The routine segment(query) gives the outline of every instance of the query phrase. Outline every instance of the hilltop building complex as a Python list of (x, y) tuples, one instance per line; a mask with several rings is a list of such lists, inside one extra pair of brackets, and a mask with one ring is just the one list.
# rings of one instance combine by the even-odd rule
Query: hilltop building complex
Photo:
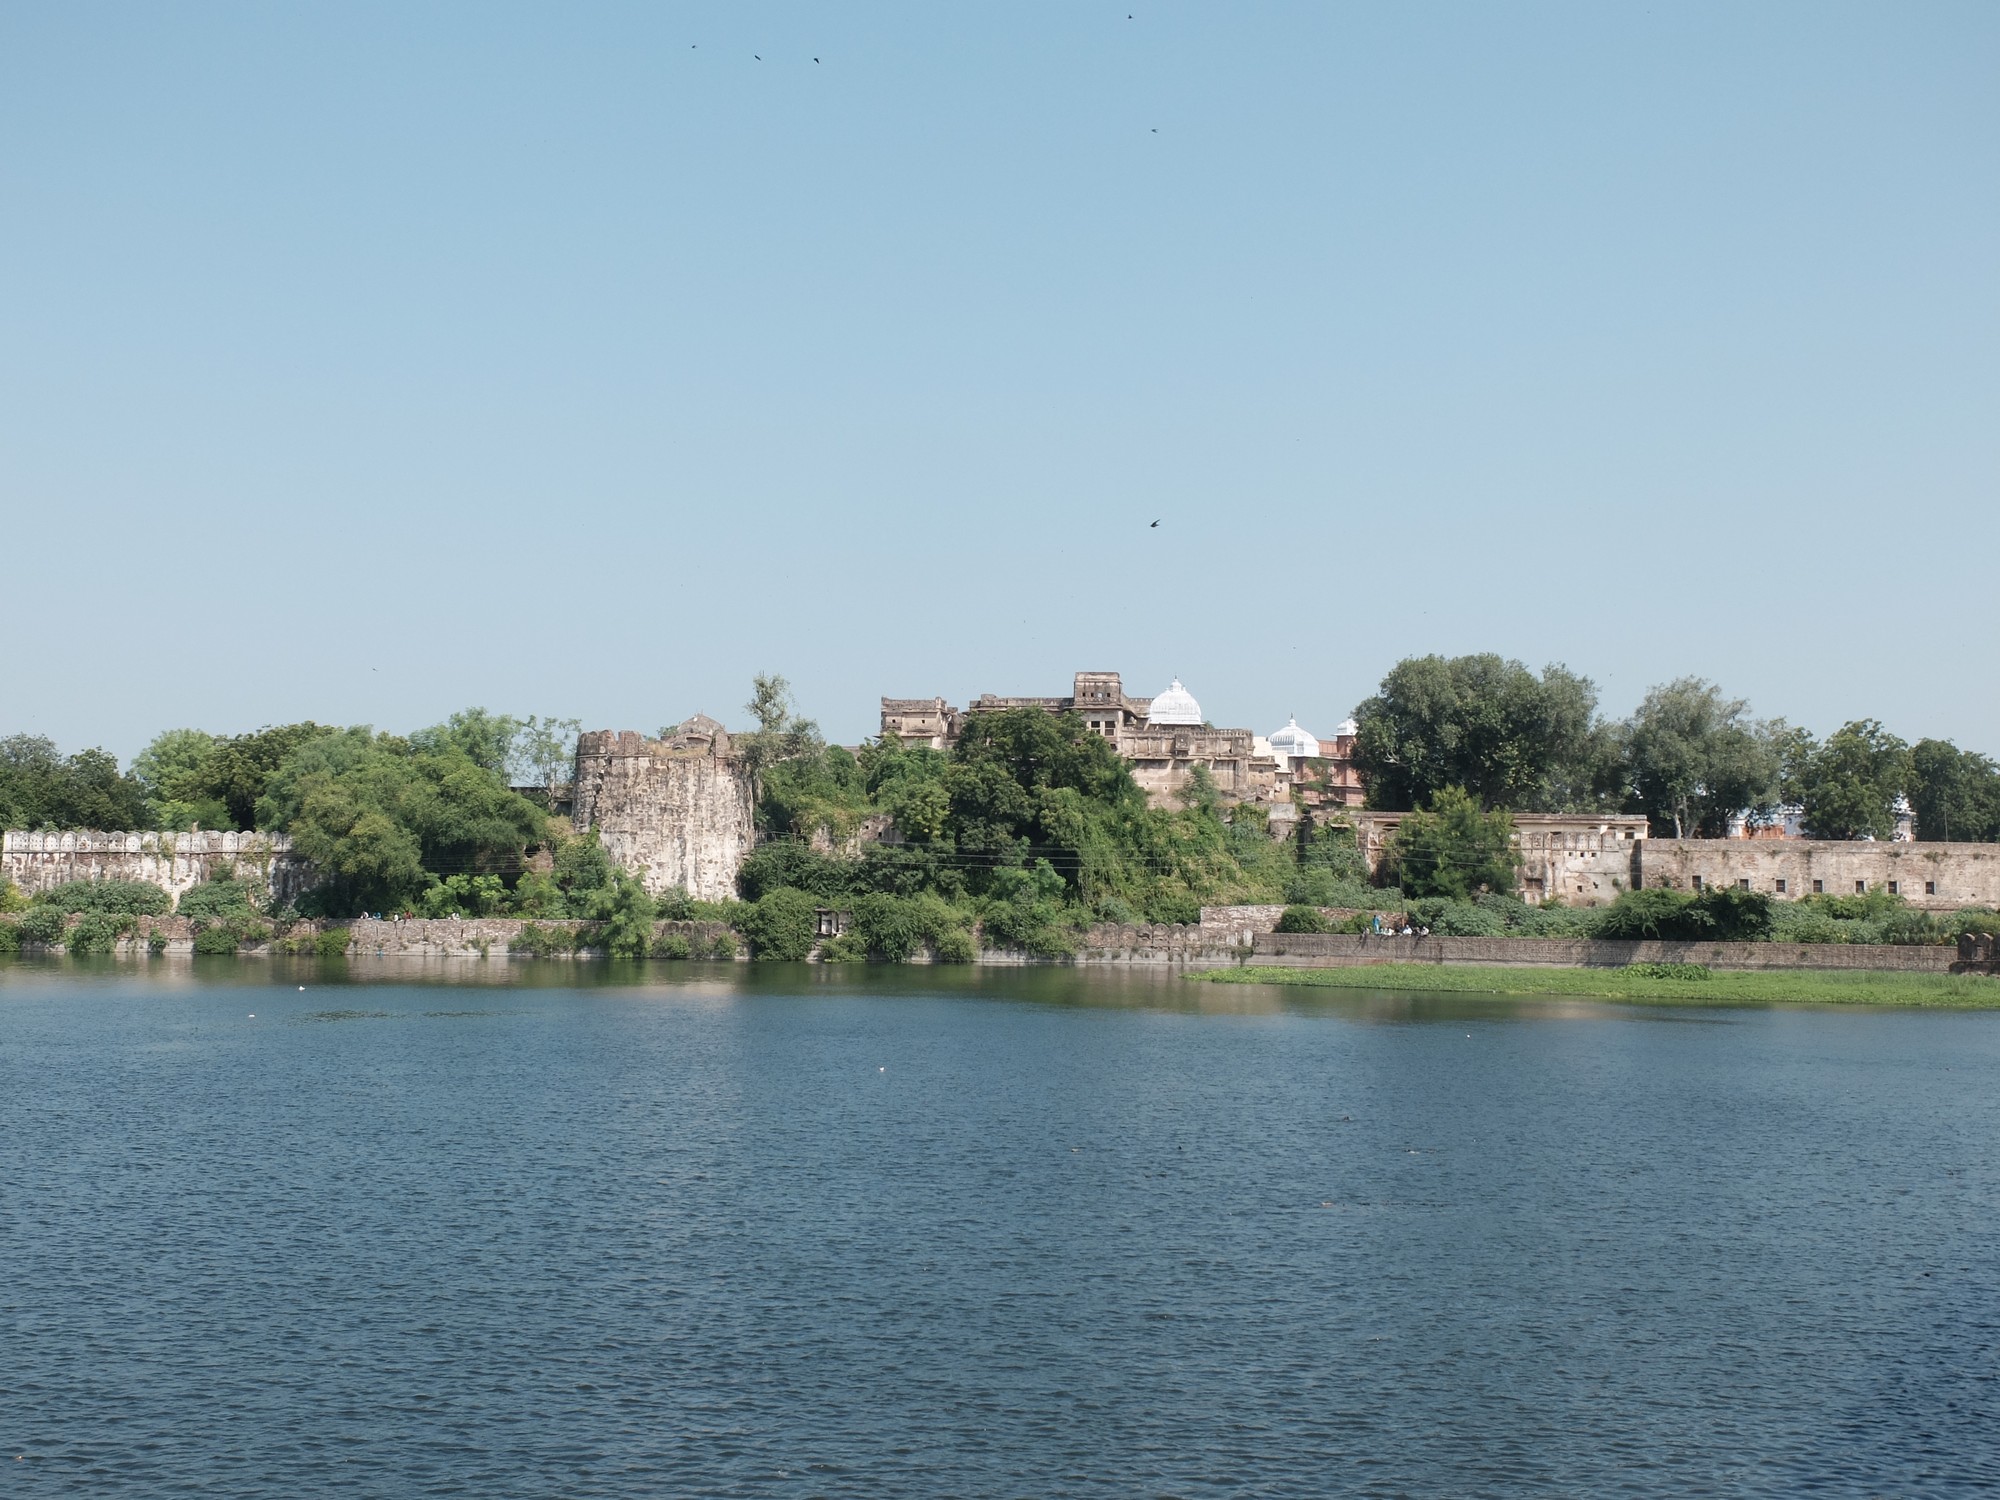
[(959, 709), (942, 699), (880, 699), (880, 731), (884, 736), (941, 750), (953, 745), (970, 715), (1024, 708), (1078, 716), (1089, 731), (1105, 738), (1131, 765), (1134, 778), (1156, 803), (1168, 802), (1186, 788), (1198, 767), (1208, 773), (1225, 802), (1273, 804), (1289, 813), (1295, 786), (1317, 804), (1359, 806), (1363, 792), (1352, 762), (1354, 722), (1344, 722), (1331, 740), (1321, 741), (1292, 722), (1268, 739), (1248, 729), (1218, 728), (1206, 722), (1197, 699), (1176, 679), (1154, 699), (1128, 696), (1117, 672), (1083, 671), (1075, 674), (1070, 696), (1004, 697), (986, 693)]

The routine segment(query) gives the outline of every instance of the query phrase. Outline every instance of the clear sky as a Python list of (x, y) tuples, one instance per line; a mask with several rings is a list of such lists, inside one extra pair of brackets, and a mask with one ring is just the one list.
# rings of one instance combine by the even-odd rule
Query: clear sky
[(0, 727), (130, 753), (171, 724), (234, 731), (304, 717), (408, 730), (467, 704), (650, 730), (699, 709), (736, 722), (754, 670), (781, 670), (833, 738), (872, 734), (879, 695), (1062, 693), (1076, 668), (1118, 669), (1144, 695), (1181, 676), (1217, 724), (1327, 728), (1406, 653), (1492, 651), (1587, 672), (1620, 715), (1655, 681), (1696, 673), (1822, 734), (1854, 716), (2000, 753), (1992, 526), (2000, 437), (2000, 5), (1960, 4), (885, 5), (5, 3), (0, 5)]

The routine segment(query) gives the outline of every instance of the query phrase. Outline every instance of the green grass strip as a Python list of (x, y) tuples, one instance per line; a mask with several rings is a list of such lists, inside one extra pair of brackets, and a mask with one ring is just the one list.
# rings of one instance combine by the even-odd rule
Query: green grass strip
[(1809, 971), (1714, 971), (1705, 979), (1660, 978), (1613, 968), (1602, 969), (1428, 964), (1380, 964), (1376, 965), (1313, 968), (1251, 966), (1195, 973), (1188, 977), (1224, 984), (1267, 984), (1314, 988), (1521, 996), (1564, 996), (1674, 1005), (1794, 1003), (1973, 1009), (2000, 1009), (2000, 977), (1884, 972)]

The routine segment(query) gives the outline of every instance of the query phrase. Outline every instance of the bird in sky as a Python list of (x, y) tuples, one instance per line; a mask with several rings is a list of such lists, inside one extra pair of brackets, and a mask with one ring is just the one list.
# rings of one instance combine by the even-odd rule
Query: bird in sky
[(813, 60), (815, 64), (819, 64), (821, 60), (817, 57), (814, 57)]
[(1160, 524), (1160, 520), (1156, 518), (1150, 525), (1150, 529), (1156, 529)]
[(761, 55), (753, 55), (754, 60), (758, 60), (761, 61)]

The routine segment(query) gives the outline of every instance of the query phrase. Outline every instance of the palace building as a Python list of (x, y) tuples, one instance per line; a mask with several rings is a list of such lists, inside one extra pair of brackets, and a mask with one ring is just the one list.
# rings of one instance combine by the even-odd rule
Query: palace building
[(1321, 742), (1293, 722), (1268, 739), (1247, 729), (1217, 728), (1206, 722), (1197, 699), (1176, 679), (1153, 699), (1128, 696), (1118, 672), (1085, 671), (1074, 674), (1071, 694), (1058, 697), (1003, 697), (986, 693), (958, 709), (942, 699), (881, 699), (881, 734), (943, 751), (955, 742), (968, 715), (1024, 708), (1077, 715), (1088, 730), (1105, 738), (1132, 767), (1134, 778), (1156, 803), (1168, 801), (1187, 786), (1197, 767), (1209, 773), (1224, 801), (1290, 804), (1295, 784), (1315, 802), (1358, 806), (1362, 792), (1349, 758), (1353, 742), (1353, 721), (1343, 724), (1331, 744)]

